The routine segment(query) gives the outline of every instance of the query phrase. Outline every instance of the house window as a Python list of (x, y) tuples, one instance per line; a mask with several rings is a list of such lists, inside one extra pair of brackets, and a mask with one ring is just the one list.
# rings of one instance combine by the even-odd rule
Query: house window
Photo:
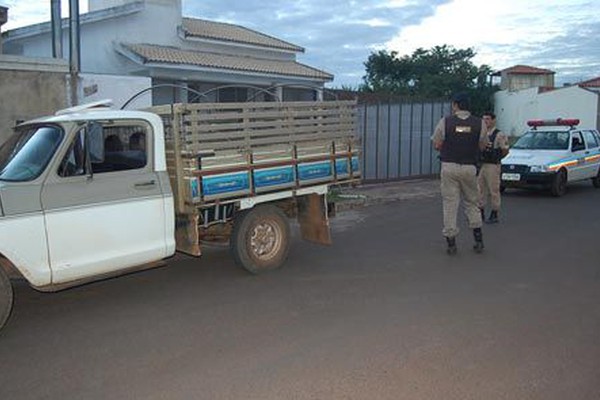
[(224, 88), (219, 90), (219, 102), (246, 102), (248, 98), (248, 88), (230, 87), (228, 88)]
[(315, 101), (317, 98), (316, 91), (312, 89), (296, 88), (283, 88), (283, 101)]

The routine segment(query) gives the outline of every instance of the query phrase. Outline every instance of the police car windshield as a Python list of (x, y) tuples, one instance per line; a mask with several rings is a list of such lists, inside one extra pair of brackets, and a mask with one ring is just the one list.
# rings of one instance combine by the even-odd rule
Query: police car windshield
[(567, 150), (569, 143), (569, 131), (529, 131), (516, 141), (517, 142), (511, 147), (515, 149), (556, 150)]

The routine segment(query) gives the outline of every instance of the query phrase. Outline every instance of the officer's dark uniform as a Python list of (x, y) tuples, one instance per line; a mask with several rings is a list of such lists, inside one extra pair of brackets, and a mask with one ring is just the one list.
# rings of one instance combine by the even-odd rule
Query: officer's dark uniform
[(443, 234), (448, 240), (448, 252), (453, 255), (456, 251), (455, 238), (459, 231), (457, 224), (457, 217), (461, 196), (464, 204), (465, 213), (468, 219), (469, 227), (473, 229), (475, 241), (474, 249), (479, 252), (483, 249), (483, 245), (481, 229), (482, 221), (478, 205), (479, 193), (477, 182), (477, 174), (476, 165), (478, 161), (480, 145), (486, 140), (483, 124), (481, 119), (470, 115), (468, 111), (459, 110), (452, 116), (443, 118), (439, 123), (432, 139), (436, 142), (443, 142), (440, 149), (441, 169), (441, 188), (443, 203), (443, 215), (444, 223)]

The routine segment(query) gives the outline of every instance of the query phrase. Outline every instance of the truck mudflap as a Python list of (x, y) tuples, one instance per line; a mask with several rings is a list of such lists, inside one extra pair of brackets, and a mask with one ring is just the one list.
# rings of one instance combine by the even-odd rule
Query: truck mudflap
[(175, 231), (176, 247), (177, 251), (194, 256), (201, 256), (201, 249), (198, 230), (199, 216), (198, 214), (177, 214), (176, 219), (176, 227)]
[(298, 214), (297, 219), (300, 225), (301, 236), (305, 240), (315, 243), (326, 245), (331, 245), (332, 241), (329, 223), (328, 212), (328, 207), (326, 199), (326, 195), (316, 194), (309, 194), (297, 198), (298, 206)]

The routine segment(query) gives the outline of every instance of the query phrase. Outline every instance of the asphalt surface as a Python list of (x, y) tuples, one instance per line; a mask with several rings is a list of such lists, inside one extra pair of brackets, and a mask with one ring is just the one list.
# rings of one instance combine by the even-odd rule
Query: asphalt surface
[(446, 256), (441, 235), (441, 203), (438, 196), (412, 197), (344, 212), (333, 222), (335, 243), (331, 248), (312, 245), (295, 238), (286, 268), (265, 275), (251, 276), (233, 264), (226, 249), (209, 249), (201, 260), (178, 255), (165, 267), (92, 284), (54, 294), (38, 293), (21, 283), (16, 286), (16, 306), (8, 326), (0, 334), (0, 399), (510, 399), (600, 399), (600, 191), (584, 184), (572, 188), (564, 198), (556, 199), (537, 192), (509, 192), (505, 197), (501, 224), (484, 228), (485, 252), (479, 256), (471, 250), (471, 235), (466, 229), (461, 232), (457, 257)]

